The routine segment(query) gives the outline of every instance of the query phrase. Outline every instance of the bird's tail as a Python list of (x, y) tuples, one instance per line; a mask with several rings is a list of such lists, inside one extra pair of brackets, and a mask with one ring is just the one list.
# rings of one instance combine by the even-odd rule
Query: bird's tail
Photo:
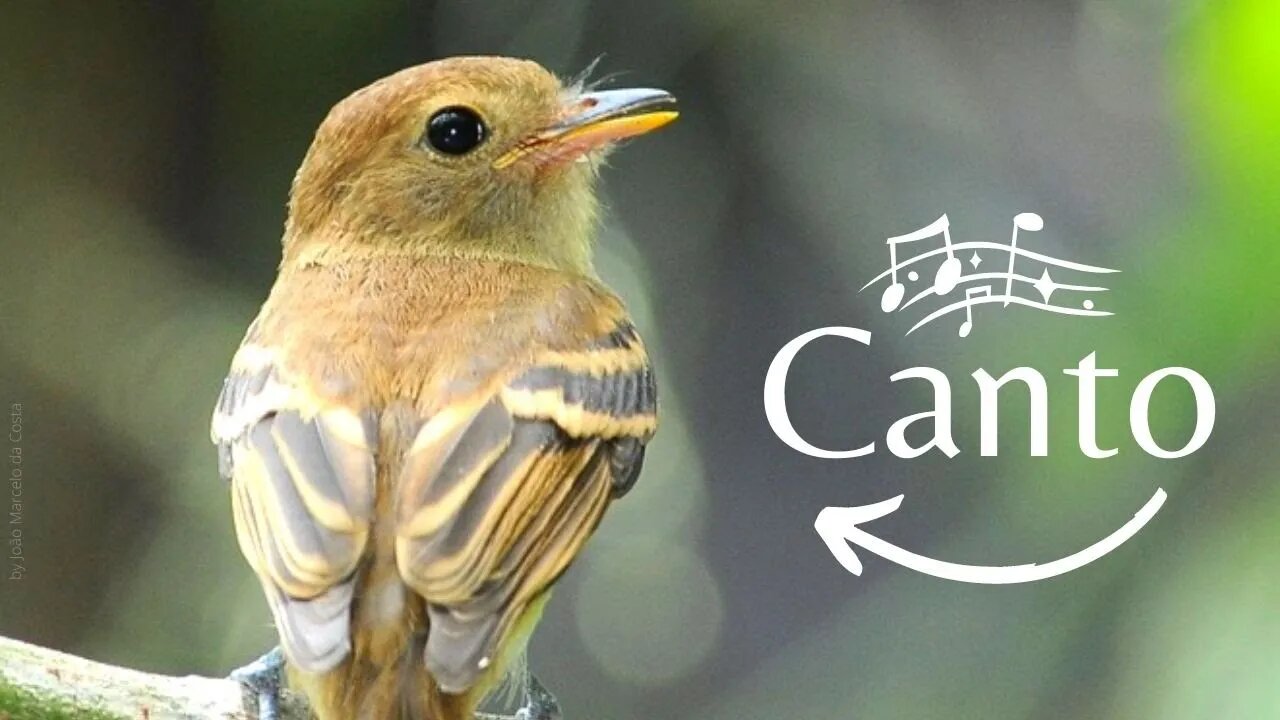
[(290, 674), (291, 684), (306, 695), (318, 720), (473, 720), (474, 700), (466, 695), (453, 695), (442, 692), (428, 672), (423, 661), (425, 629), (393, 637), (358, 637), (351, 655), (339, 666), (324, 674), (307, 674), (294, 671)]

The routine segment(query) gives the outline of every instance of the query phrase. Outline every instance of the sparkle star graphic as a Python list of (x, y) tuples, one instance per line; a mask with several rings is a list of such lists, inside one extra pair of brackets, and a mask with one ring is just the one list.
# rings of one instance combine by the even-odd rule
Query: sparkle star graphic
[(1046, 268), (1041, 276), (1033, 285), (1033, 286), (1041, 295), (1047, 305), (1052, 294), (1058, 286), (1052, 279), (1047, 268)]

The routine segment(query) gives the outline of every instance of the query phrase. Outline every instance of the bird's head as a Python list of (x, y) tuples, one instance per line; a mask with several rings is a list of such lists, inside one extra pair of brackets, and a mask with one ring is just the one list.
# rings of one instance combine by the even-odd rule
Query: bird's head
[(403, 70), (354, 93), (333, 108), (320, 127), (293, 184), (285, 241), (286, 261), (320, 258), (331, 253), (389, 252), (437, 253), (469, 257), (510, 259), (586, 273), (590, 271), (590, 249), (597, 213), (594, 184), (601, 158), (618, 141), (653, 130), (675, 119), (674, 98), (664, 91), (647, 89), (590, 91), (580, 83), (565, 84), (535, 62), (495, 57), (465, 57), (438, 61)]

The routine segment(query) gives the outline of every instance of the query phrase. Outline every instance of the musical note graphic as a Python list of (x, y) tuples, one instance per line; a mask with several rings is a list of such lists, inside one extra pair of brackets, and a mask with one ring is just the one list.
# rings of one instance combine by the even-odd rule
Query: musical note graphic
[(973, 326), (973, 321), (972, 308), (975, 303), (969, 301), (973, 297), (983, 295), (989, 298), (991, 295), (991, 286), (984, 286), (965, 289), (965, 302), (966, 318), (958, 330), (958, 336), (962, 338), (967, 337), (971, 331)]
[[(937, 220), (918, 230), (889, 238), (890, 266), (861, 288), (862, 291), (886, 278), (890, 281), (881, 296), (881, 310), (886, 313), (904, 310), (931, 297), (944, 298), (960, 285), (986, 281), (986, 285), (965, 288), (964, 298), (933, 310), (908, 330), (908, 334), (942, 316), (963, 309), (967, 317), (959, 329), (959, 337), (967, 337), (973, 329), (972, 305), (1000, 302), (1003, 308), (1015, 304), (1058, 314), (1093, 317), (1110, 316), (1111, 312), (1096, 309), (1093, 298), (1082, 299), (1078, 307), (1051, 301), (1056, 293), (1104, 293), (1108, 289), (1100, 286), (1057, 282), (1050, 274), (1050, 267), (1063, 271), (1097, 275), (1114, 273), (1118, 270), (1064, 260), (1019, 247), (1019, 232), (1041, 232), (1045, 223), (1040, 215), (1025, 211), (1014, 217), (1012, 234), (1008, 245), (983, 241), (952, 243), (948, 216), (944, 214)], [(914, 268), (922, 262), (944, 255), (929, 287), (920, 288), (912, 297), (907, 298), (907, 286), (899, 280), (899, 271), (905, 270), (908, 282), (916, 282), (921, 275)], [(1004, 272), (977, 272), (984, 259), (979, 254), (980, 249), (1008, 253), (1008, 262)], [(943, 235), (943, 247), (925, 251), (899, 261), (898, 247), (939, 236)], [(1019, 258), (1022, 264), (1035, 263), (1044, 267), (1038, 277), (1018, 272)], [(974, 271), (966, 275), (958, 253), (973, 251), (968, 260)], [(1018, 289), (1024, 287), (1036, 292), (1031, 296), (1018, 295)], [(1003, 294), (995, 295), (994, 289), (1002, 280), (1004, 288)]]
[[(887, 242), (890, 250), (891, 266), (891, 283), (881, 295), (881, 307), (884, 312), (891, 312), (898, 308), (905, 294), (905, 286), (899, 282), (897, 272), (900, 267), (897, 260), (897, 248), (899, 244), (915, 242), (943, 234), (944, 249), (948, 256), (935, 273), (933, 289), (936, 294), (944, 295), (953, 290), (961, 275), (962, 265), (955, 256), (950, 234), (949, 217), (944, 213), (940, 218), (927, 226), (907, 234), (889, 238)], [(909, 276), (911, 280), (917, 279)]]
[[(1035, 213), (1025, 212), (1014, 216), (1014, 225), (1011, 239), (1005, 291), (1006, 298), (1011, 295), (1012, 285), (1014, 277), (1013, 272), (1015, 264), (1018, 234), (1020, 229), (1038, 233), (1043, 227), (1043, 219)], [(1007, 307), (1010, 301), (1006, 299), (1003, 307)]]

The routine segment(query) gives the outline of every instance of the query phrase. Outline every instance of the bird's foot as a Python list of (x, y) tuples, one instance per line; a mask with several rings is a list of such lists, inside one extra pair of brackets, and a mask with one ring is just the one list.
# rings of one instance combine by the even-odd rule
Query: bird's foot
[(259, 658), (248, 664), (235, 670), (230, 674), (230, 678), (238, 682), (255, 697), (258, 716), (258, 720), (279, 720), (281, 692), (283, 681), (284, 656), (280, 647), (276, 647)]
[(526, 672), (525, 692), (526, 698), (525, 705), (516, 712), (513, 720), (562, 720), (563, 716), (558, 702), (552, 693), (530, 672)]

